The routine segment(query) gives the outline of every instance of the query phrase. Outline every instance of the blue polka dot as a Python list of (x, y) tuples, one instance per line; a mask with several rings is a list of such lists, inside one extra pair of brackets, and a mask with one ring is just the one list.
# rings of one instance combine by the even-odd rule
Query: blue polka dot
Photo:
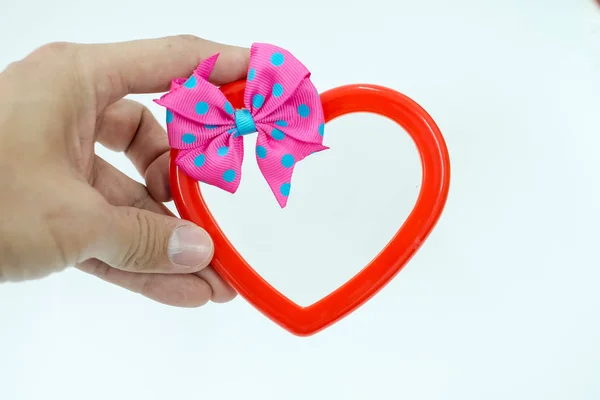
[(204, 115), (208, 112), (209, 108), (209, 104), (203, 101), (202, 102), (198, 102), (195, 107), (195, 109), (196, 113), (200, 115)]
[(168, 124), (172, 122), (174, 118), (173, 113), (171, 111), (167, 110), (166, 113), (166, 123)]
[(236, 129), (234, 128), (230, 129), (226, 132), (231, 135), (232, 134), (236, 132)]
[(253, 107), (258, 109), (259, 108), (264, 104), (264, 100), (265, 100), (264, 96), (260, 94), (256, 94), (253, 96), (252, 103)]
[(279, 120), (275, 122), (275, 126), (276, 125), (284, 127), (287, 127), (288, 125), (289, 124), (285, 121), (283, 120)]
[(318, 128), (318, 131), (320, 136), (324, 136), (325, 123), (321, 123)]
[(289, 183), (285, 183), (281, 185), (280, 190), (281, 194), (286, 197), (288, 197), (290, 192), (291, 186), (291, 184)]
[(305, 118), (309, 116), (310, 112), (310, 108), (305, 104), (302, 104), (298, 106), (298, 114), (303, 118)]
[(195, 76), (192, 75), (183, 85), (184, 87), (188, 89), (192, 89), (197, 85), (197, 81), (195, 77)]
[(203, 154), (199, 154), (201, 155), (196, 156), (194, 160), (194, 165), (199, 168), (203, 166), (205, 162), (205, 155)]
[(280, 130), (276, 128), (275, 128), (271, 131), (271, 135), (273, 139), (280, 141), (284, 139), (285, 137), (285, 133)]
[(255, 78), (256, 74), (256, 70), (253, 68), (249, 71), (247, 79), (248, 81), (252, 81)]
[(289, 168), (293, 166), (295, 162), (293, 155), (289, 154), (285, 154), (282, 158), (281, 162), (282, 164), (285, 168)]
[(226, 156), (228, 154), (229, 148), (230, 147), (224, 146), (222, 147), (221, 147), (217, 150), (217, 154), (222, 157)]
[(272, 55), (270, 59), (270, 60), (273, 66), (280, 66), (284, 64), (285, 58), (283, 54), (279, 52), (277, 52), (273, 54)]
[(261, 146), (257, 146), (256, 149), (256, 153), (259, 158), (264, 159), (266, 156), (267, 155), (267, 151), (265, 147)]
[(234, 170), (230, 169), (223, 173), (223, 180), (229, 183), (233, 182), (236, 178), (236, 173)]
[(217, 128), (217, 125), (205, 124), (204, 127), (209, 130), (212, 130)]
[(229, 101), (226, 101), (224, 107), (225, 111), (229, 114), (233, 114), (234, 112), (234, 111), (233, 107)]
[(188, 144), (194, 143), (196, 140), (196, 136), (192, 134), (188, 133), (187, 133), (183, 135), (182, 138), (183, 143)]
[(279, 83), (275, 83), (273, 86), (272, 91), (273, 96), (275, 97), (279, 97), (283, 94), (284, 90), (283, 86)]

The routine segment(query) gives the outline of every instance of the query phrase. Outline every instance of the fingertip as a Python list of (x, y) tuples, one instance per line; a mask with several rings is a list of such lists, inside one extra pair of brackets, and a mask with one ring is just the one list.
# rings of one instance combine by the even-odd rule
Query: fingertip
[(215, 303), (226, 303), (233, 300), (237, 296), (237, 292), (211, 267), (208, 267), (194, 274), (203, 279), (210, 285), (212, 292), (211, 301)]
[(189, 308), (197, 308), (205, 305), (212, 299), (212, 290), (209, 284), (201, 279), (199, 279), (193, 275), (150, 275), (148, 281), (140, 292), (144, 296), (163, 304), (176, 307)]
[(233, 300), (237, 297), (237, 292), (232, 288), (230, 287), (225, 290), (221, 292), (217, 293), (213, 292), (211, 299), (212, 302), (221, 304), (230, 302)]

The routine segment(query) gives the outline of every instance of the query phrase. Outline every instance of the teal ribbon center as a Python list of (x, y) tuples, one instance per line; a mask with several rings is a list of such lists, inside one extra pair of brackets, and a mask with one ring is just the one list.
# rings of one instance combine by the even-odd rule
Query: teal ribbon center
[(240, 109), (235, 111), (235, 122), (237, 131), (237, 135), (241, 136), (257, 132), (253, 118), (249, 110), (245, 109)]

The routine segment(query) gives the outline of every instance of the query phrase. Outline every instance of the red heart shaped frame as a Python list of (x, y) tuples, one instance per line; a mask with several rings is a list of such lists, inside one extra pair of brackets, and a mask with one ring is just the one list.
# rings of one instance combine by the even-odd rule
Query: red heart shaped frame
[[(419, 152), (422, 165), (422, 186), (416, 203), (411, 213), (397, 233), (380, 253), (362, 270), (346, 283), (324, 298), (307, 307), (299, 306), (279, 292), (254, 271), (225, 236), (209, 210), (201, 194), (199, 183), (180, 171), (174, 162), (178, 150), (171, 151), (170, 179), (174, 200), (181, 217), (202, 226), (213, 238), (215, 245), (215, 253), (212, 265), (223, 278), (228, 281), (238, 293), (269, 318), (292, 333), (301, 336), (311, 335), (333, 324), (353, 311), (374, 295), (390, 281), (412, 257), (426, 239), (438, 220), (445, 205), (449, 189), (450, 173), (449, 155), (442, 134), (433, 120), (418, 104), (400, 93), (384, 87), (364, 84), (358, 84), (335, 88), (320, 94), (326, 122), (343, 115), (356, 112), (370, 112), (390, 118), (403, 127), (410, 134)], [(235, 108), (242, 108), (245, 81), (239, 81), (223, 86), (221, 90)]]

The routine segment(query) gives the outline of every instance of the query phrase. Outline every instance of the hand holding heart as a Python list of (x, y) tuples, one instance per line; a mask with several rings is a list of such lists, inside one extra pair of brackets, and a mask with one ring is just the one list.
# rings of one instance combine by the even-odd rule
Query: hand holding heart
[[(296, 335), (310, 335), (332, 324), (364, 303), (393, 278), (425, 241), (444, 209), (449, 187), (449, 158), (443, 137), (432, 118), (419, 105), (399, 92), (376, 85), (350, 85), (331, 89), (320, 95), (312, 84), (308, 70), (286, 50), (267, 44), (254, 44), (250, 50), (217, 44), (192, 37), (183, 36), (104, 45), (56, 44), (45, 46), (0, 73), (0, 282), (41, 277), (73, 265), (82, 270), (156, 300), (177, 306), (197, 306), (209, 301), (228, 301), (238, 292), (271, 319)], [(295, 164), (314, 153), (328, 148), (322, 144), (326, 122), (352, 112), (369, 112), (386, 116), (405, 128), (417, 146), (423, 166), (422, 186), (416, 205), (406, 221), (399, 221), (399, 231), (369, 265), (336, 291), (307, 308), (296, 305), (263, 280), (236, 250), (218, 226), (201, 196), (198, 180), (234, 193), (240, 184), (245, 135), (257, 133), (256, 160), (280, 207), (286, 207)], [(95, 142), (126, 154), (146, 181), (146, 186), (133, 181), (94, 153)], [(128, 94), (166, 91), (171, 90), (156, 102), (167, 108), (168, 135), (144, 106), (122, 98)], [(176, 219), (162, 203), (173, 197), (183, 219)]]
[[(213, 242), (207, 233), (193, 223), (175, 218), (162, 203), (171, 200), (168, 174), (170, 149), (166, 133), (145, 106), (122, 98), (131, 93), (165, 92), (174, 78), (190, 75), (200, 62), (217, 53), (221, 54), (210, 76), (211, 83), (222, 84), (245, 77), (249, 60), (249, 50), (219, 44), (188, 36), (179, 36), (160, 39), (111, 44), (85, 45), (58, 43), (44, 46), (23, 59), (11, 65), (0, 74), (0, 236), (0, 282), (33, 279), (73, 266), (113, 283), (161, 302), (178, 306), (198, 306), (210, 301), (226, 301), (234, 297), (235, 291), (209, 266), (214, 250)], [(145, 179), (146, 186), (134, 181), (95, 154), (94, 146), (96, 142), (116, 151), (124, 152)]]

